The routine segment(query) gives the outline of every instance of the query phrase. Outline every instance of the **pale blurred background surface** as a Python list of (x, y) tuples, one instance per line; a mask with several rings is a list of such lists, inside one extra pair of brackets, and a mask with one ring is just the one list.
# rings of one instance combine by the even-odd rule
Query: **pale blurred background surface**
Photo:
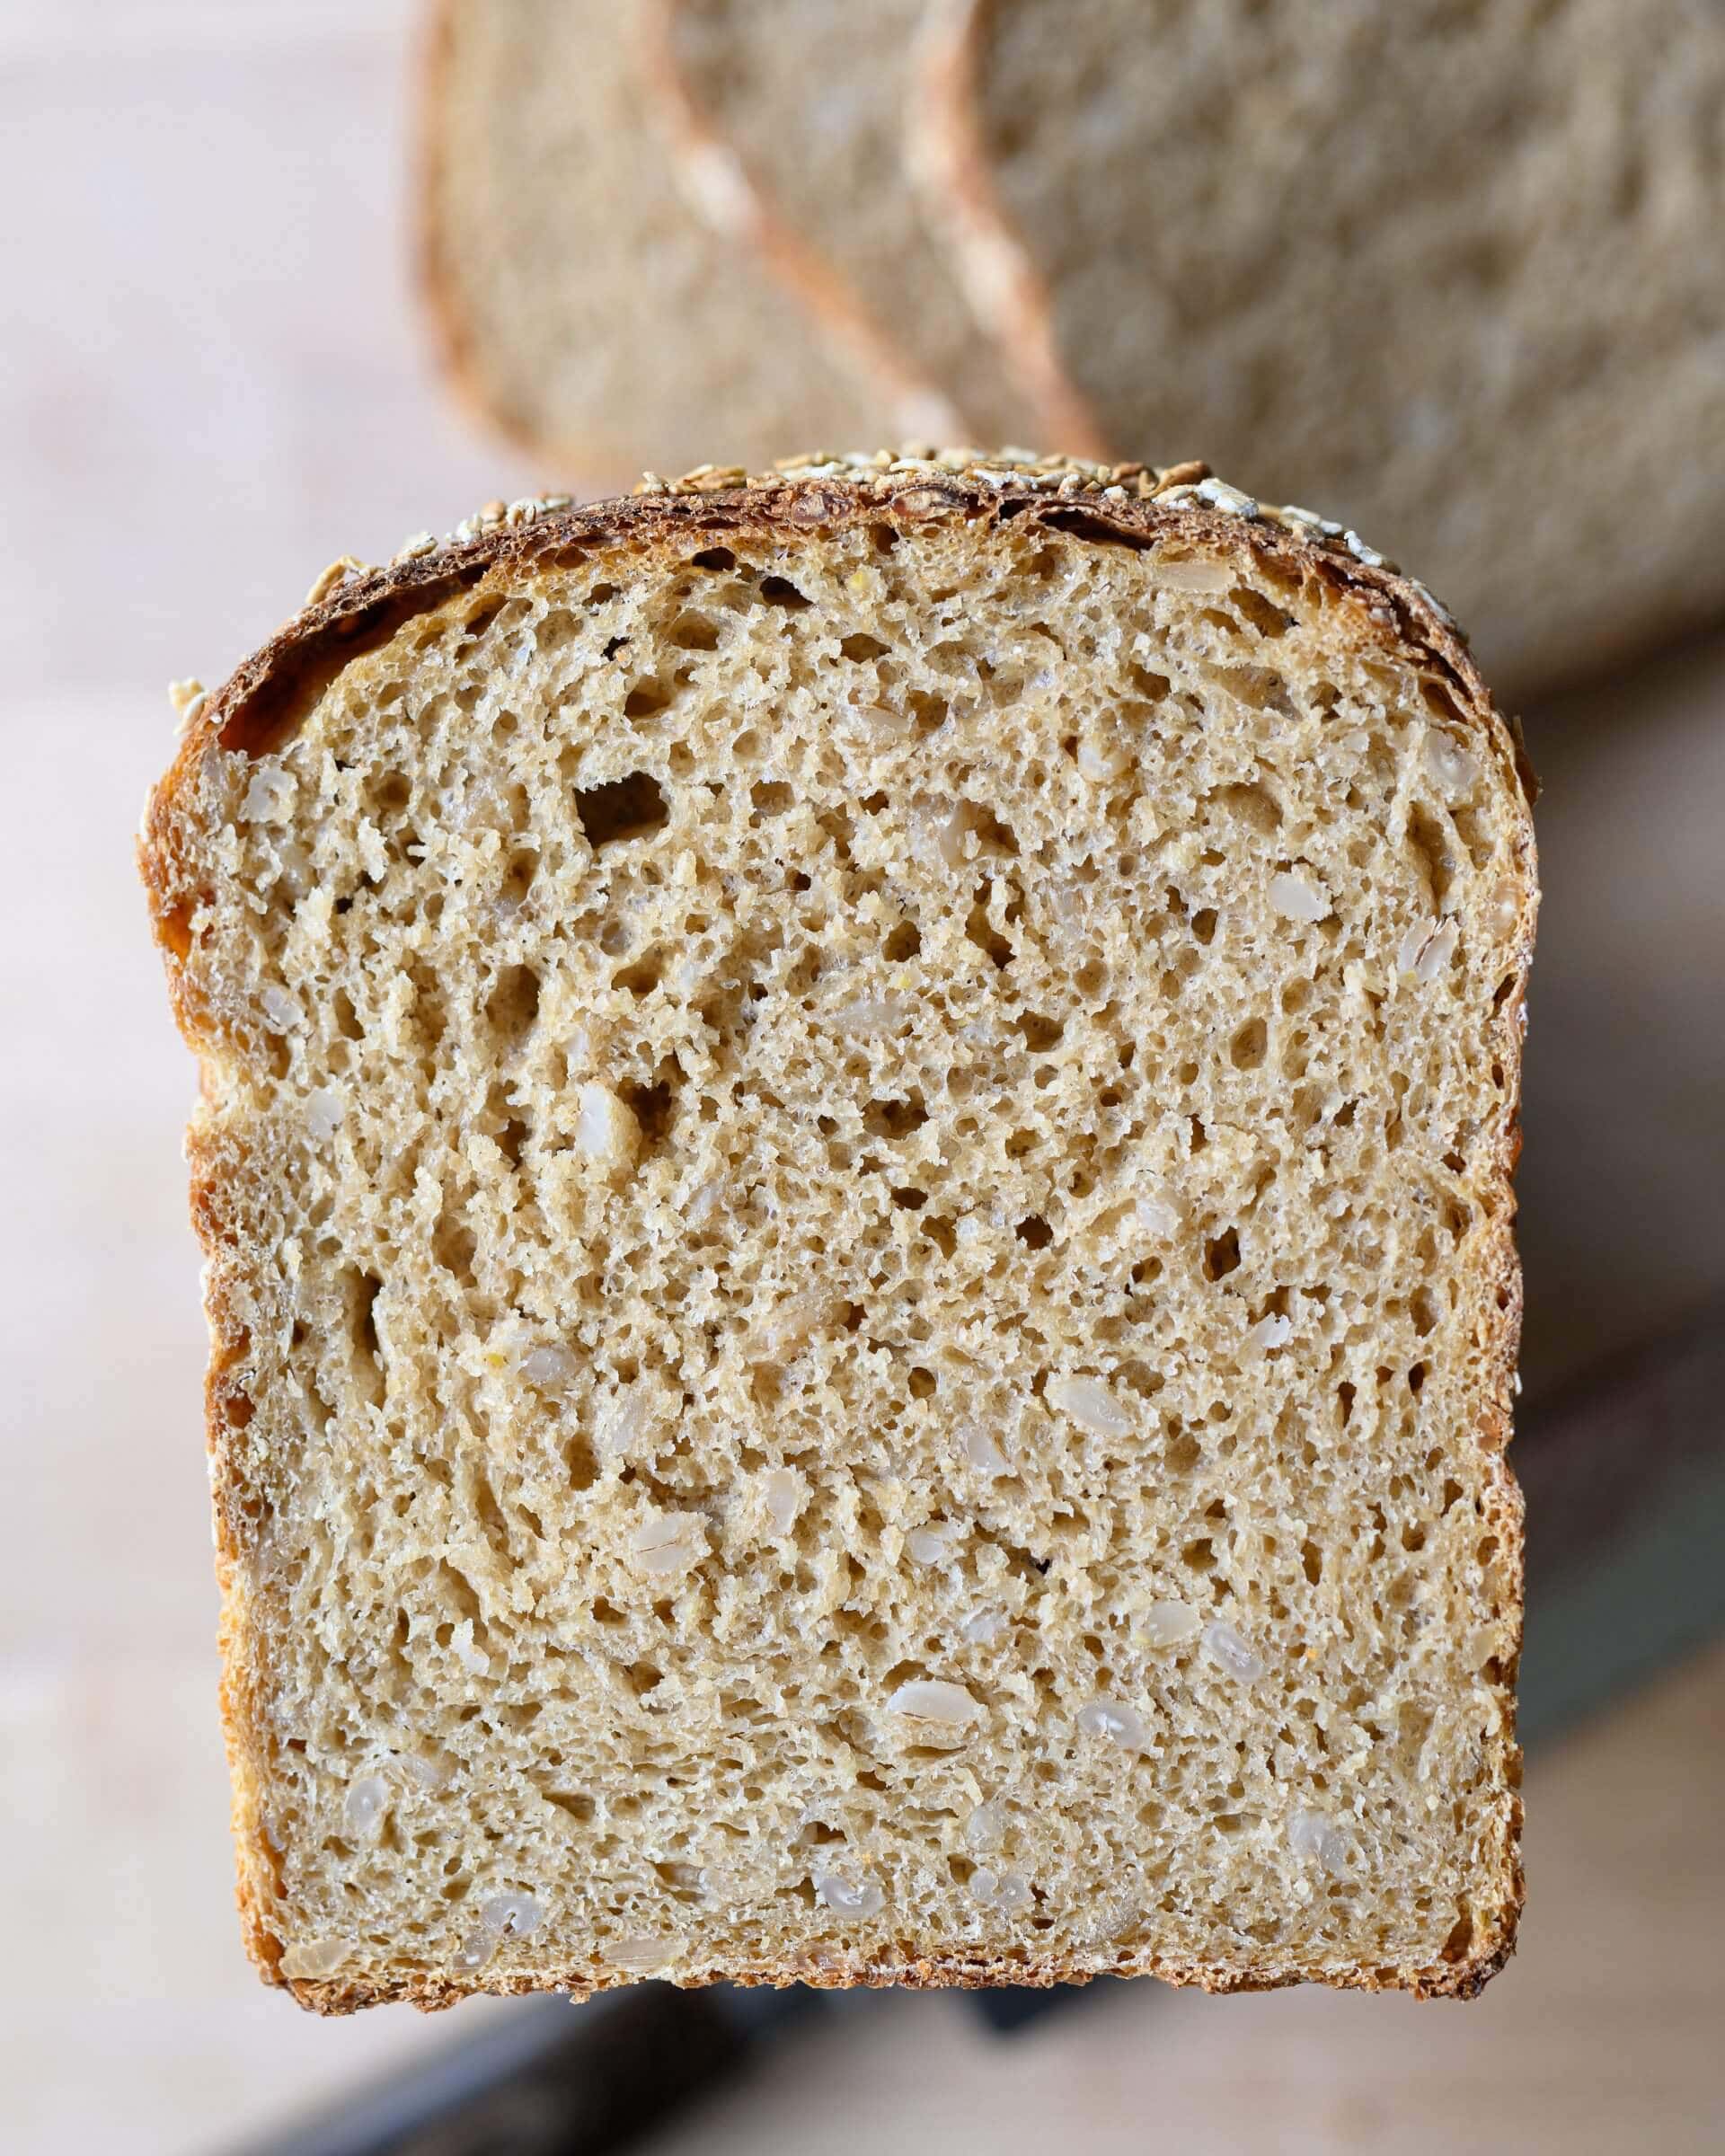
[[(10, 1542), (0, 1580), (0, 1907), (12, 1948), (0, 1966), (0, 2143), (22, 2150), (210, 2151), (235, 2146), (413, 2054), (429, 2054), (515, 2008), (479, 2002), (437, 2019), (397, 2010), (321, 2024), (255, 1984), (232, 1915), (199, 1397), (204, 1342), (177, 1139), (194, 1076), (170, 1023), (129, 857), (139, 803), (170, 752), (169, 677), (222, 678), (339, 552), (382, 559), (410, 532), (554, 481), (471, 431), (429, 376), (409, 284), (402, 207), (411, 8), (402, 0), (13, 0), (0, 14), (0, 181), (7, 205), (1, 402), (7, 837), (0, 860), (9, 932), (0, 961), (0, 1130), (9, 1231), (0, 1241)], [(1004, 2044), (954, 2000), (907, 1996), (837, 2013), (659, 2144), (667, 2150), (941, 2147), (949, 2156), (1054, 2135), (1087, 2149), (1425, 2150), (1503, 2142), (1538, 2152), (1725, 2146), (1725, 1963), (1717, 1944), (1725, 1909), (1725, 1650), (1712, 1648), (1535, 1754), (1528, 1774), (1530, 1910), (1518, 1961), (1473, 2009), (1305, 1994), (1223, 2002), (1123, 1985)], [(1530, 716), (1548, 894), (1534, 1006), (1523, 1197), (1530, 1288), (1526, 1374), (1534, 1396), (1614, 1349), (1677, 1326), (1725, 1293), (1725, 639), (1713, 638)]]

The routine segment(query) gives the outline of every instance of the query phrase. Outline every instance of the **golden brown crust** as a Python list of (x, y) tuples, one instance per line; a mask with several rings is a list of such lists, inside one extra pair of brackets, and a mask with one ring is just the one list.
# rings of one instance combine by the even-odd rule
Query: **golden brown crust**
[[(798, 459), (771, 474), (700, 470), (674, 483), (650, 477), (634, 495), (581, 507), (492, 504), (447, 543), (411, 550), (388, 567), (320, 578), (318, 594), (200, 706), (146, 810), (137, 856), (178, 1024), (195, 1052), (216, 1047), (213, 1021), (188, 985), (187, 959), (200, 894), (186, 848), (183, 819), (200, 759), (216, 746), (257, 752), (275, 741), (346, 661), (461, 588), (616, 542), (681, 551), (694, 534), (737, 533), (787, 542), (862, 518), (909, 526), (960, 517), (980, 531), (1013, 519), (1034, 520), (1096, 543), (1148, 547), (1165, 537), (1250, 544), (1290, 570), (1315, 569), (1445, 685), (1459, 712), (1486, 737), (1500, 729), (1525, 796), (1515, 852), (1522, 869), (1514, 991), (1501, 999), (1491, 1048), (1503, 1066), (1509, 1115), (1495, 1174), (1501, 1234), (1487, 1278), (1489, 1405), (1477, 1436), (1496, 1477), (1483, 1517), (1501, 1545), (1511, 1584), (1518, 1654), (1524, 1551), (1521, 1493), (1506, 1459), (1523, 1290), (1510, 1229), (1520, 1076), (1520, 999), (1531, 951), (1536, 897), (1530, 803), (1535, 788), (1517, 729), (1497, 711), (1459, 631), (1429, 594), (1356, 539), (1301, 512), (1268, 509), (1210, 477), (1204, 464), (1096, 466), (1068, 459), (984, 459), (955, 451), (941, 456)], [(212, 1340), (205, 1406), (222, 1596), (223, 1716), (233, 1780), (239, 1906), (247, 1948), (266, 1981), (287, 1987), (304, 2007), (332, 2015), (394, 2000), (435, 2011), (471, 1993), (562, 1989), (582, 1999), (629, 1978), (579, 1966), (512, 1976), (288, 1979), (268, 1916), (278, 1877), (252, 1763), (252, 1736), (262, 1727), (237, 1644), (247, 1624), (239, 1559), (246, 1542), (248, 1494), (233, 1441), (251, 1406), (227, 1374), (243, 1349), (244, 1322), (237, 1304), (229, 1197), (245, 1163), (200, 1142), (195, 1126), (190, 1144), (192, 1221), (208, 1261), (205, 1298)], [(832, 1959), (799, 1966), (699, 1971), (681, 1983), (934, 1987), (1086, 1983), (1093, 1974), (1145, 1975), (1214, 1992), (1273, 1989), (1309, 1978), (1271, 1964), (1251, 1974), (1127, 1952), (1103, 1970), (980, 1957)], [(1513, 1663), (1490, 1673), (1502, 1718), (1506, 1782), (1499, 1900), (1448, 1959), (1418, 1969), (1355, 1967), (1322, 1973), (1337, 1988), (1408, 1989), (1420, 1997), (1473, 1998), (1511, 1956), (1523, 1895)]]
[[(1219, 1995), (1269, 1992), (1313, 1981), (1306, 1971), (1246, 1973), (1124, 1953), (1106, 1967), (1082, 1969), (1052, 1963), (1026, 1964), (1009, 1957), (945, 1957), (845, 1962), (756, 1970), (712, 1969), (677, 1977), (677, 1989), (698, 1989), (722, 1983), (751, 1988), (871, 1989), (982, 1989), (1004, 1986), (1044, 1990), (1065, 1984), (1084, 1986), (1100, 1976), (1152, 1976), (1172, 1985)], [(461, 1985), (422, 1975), (391, 1978), (375, 1985), (341, 1977), (319, 1981), (275, 1977), (305, 2010), (331, 2017), (349, 2014), (377, 2004), (408, 2003), (425, 2012), (441, 2011), (474, 1994), (517, 1996), (556, 1990), (580, 2004), (604, 1991), (625, 1987), (634, 1978), (572, 1968), (537, 1977), (523, 1975), (481, 1979)], [(1408, 1990), (1417, 1998), (1472, 2000), (1501, 1970), (1514, 1952), (1514, 1923), (1523, 1899), (1517, 1869), (1513, 1902), (1505, 1904), (1506, 1930), (1491, 1952), (1473, 1959), (1420, 1972), (1404, 1981), (1399, 1972), (1362, 1969), (1325, 1975), (1331, 1988), (1372, 1991)]]

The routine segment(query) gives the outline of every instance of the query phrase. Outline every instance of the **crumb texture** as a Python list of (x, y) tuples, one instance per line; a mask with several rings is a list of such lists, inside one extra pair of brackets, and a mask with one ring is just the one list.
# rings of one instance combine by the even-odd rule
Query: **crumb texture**
[(1144, 1969), (1222, 1984), (1314, 1978), (1464, 1990), (1514, 1931), (1520, 1503), (1500, 1457), (1517, 1300), (1508, 1178), (1532, 888), (1529, 829), (1506, 729), (1385, 613), (1292, 540), (1180, 535), (1129, 548), (1040, 523), (881, 511), (808, 527), (617, 535), (497, 568), (307, 686), (292, 730), (250, 753), (208, 736), (164, 814), (162, 844), (192, 889), (175, 960), (208, 1077), (190, 1144), (217, 1348), (211, 1385), (240, 1837), (258, 1950), (312, 2001), (634, 1977), (1075, 1976)]

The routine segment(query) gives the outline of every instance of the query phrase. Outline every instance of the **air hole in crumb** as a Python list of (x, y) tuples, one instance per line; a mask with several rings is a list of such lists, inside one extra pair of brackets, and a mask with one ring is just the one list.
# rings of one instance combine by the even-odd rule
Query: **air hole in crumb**
[(937, 1390), (937, 1380), (933, 1372), (923, 1365), (912, 1366), (908, 1375), (908, 1388), (913, 1398), (922, 1400), (931, 1397)]
[(751, 790), (750, 798), (753, 808), (762, 815), (775, 816), (784, 813), (792, 804), (795, 797), (793, 787), (783, 782), (764, 781), (756, 783)]
[(1034, 1012), (1025, 1012), (1013, 1021), (1023, 1038), (1027, 1048), (1033, 1052), (1044, 1052), (1056, 1045), (1063, 1038), (1064, 1028), (1061, 1021)]
[(440, 1217), (433, 1236), (433, 1251), (439, 1264), (464, 1286), (471, 1287), (476, 1285), (474, 1270), (477, 1245), (473, 1231), (446, 1213)]
[(345, 1286), (354, 1375), (365, 1398), (373, 1407), (383, 1404), (385, 1384), (380, 1340), (376, 1318), (376, 1306), (383, 1285), (376, 1275), (349, 1271), (346, 1277)]
[(721, 546), (702, 550), (690, 558), (691, 566), (712, 571), (730, 571), (737, 567), (737, 558), (730, 549)]
[(859, 632), (847, 635), (840, 641), (839, 649), (846, 659), (857, 662), (870, 662), (884, 657), (890, 647), (871, 634)]
[(1230, 1227), (1219, 1236), (1207, 1242), (1203, 1264), (1204, 1276), (1208, 1281), (1216, 1282), (1237, 1268), (1241, 1261), (1237, 1231)]
[(638, 719), (651, 717), (668, 707), (670, 699), (669, 694), (658, 682), (644, 682), (636, 684), (628, 693), (624, 702), (624, 713), (626, 718)]
[(1452, 881), (1455, 866), (1444, 826), (1429, 811), (1416, 803), (1409, 816), (1408, 842), (1420, 862), (1429, 889), (1432, 910), (1441, 912)]
[(1455, 1963), (1464, 1958), (1473, 1942), (1474, 1927), (1471, 1911), (1464, 1907), (1459, 1917), (1448, 1934), (1442, 1949), (1442, 1958), (1447, 1962)]
[(1466, 726), (1464, 714), (1447, 691), (1441, 684), (1428, 676), (1422, 676), (1420, 685), (1422, 697), (1433, 713), (1460, 728)]
[(482, 635), (501, 612), (503, 602), (499, 600), (489, 605), (481, 606), (466, 618), (464, 625), (465, 635), (472, 640)]
[(495, 1029), (508, 1039), (518, 1040), (530, 1029), (537, 1014), (540, 997), (540, 977), (527, 966), (517, 966), (507, 968), (500, 976), (485, 1005), (486, 1016)]
[(698, 613), (691, 612), (678, 616), (672, 624), (669, 632), (669, 641), (677, 649), (712, 651), (717, 649), (719, 641), (719, 626), (708, 617)]
[(918, 954), (922, 942), (920, 932), (914, 923), (906, 921), (899, 923), (890, 932), (883, 946), (883, 955), (890, 962), (902, 962)]
[(189, 956), (191, 945), (190, 915), (188, 907), (182, 906), (169, 909), (157, 917), (162, 935), (169, 949), (177, 959), (183, 960)]
[(625, 1082), (617, 1087), (618, 1094), (633, 1116), (640, 1129), (644, 1145), (650, 1147), (661, 1144), (668, 1133), (674, 1118), (674, 1086), (669, 1077), (663, 1077), (651, 1083)]
[(1427, 1374), (1427, 1365), (1422, 1362), (1412, 1365), (1408, 1374), (1408, 1382), (1411, 1392), (1417, 1395), (1421, 1392)]
[(891, 1193), (892, 1203), (897, 1208), (915, 1211), (920, 1211), (927, 1201), (927, 1192), (913, 1187), (894, 1188)]
[(922, 1222), (922, 1233), (927, 1239), (934, 1243), (944, 1258), (951, 1259), (956, 1250), (957, 1241), (955, 1227), (951, 1219), (943, 1215), (933, 1215)]
[(1016, 1237), (1032, 1250), (1039, 1250), (1048, 1247), (1054, 1239), (1054, 1232), (1047, 1221), (1039, 1215), (1031, 1215), (1020, 1221), (1014, 1230)]
[(597, 1809), (595, 1800), (582, 1792), (542, 1791), (544, 1802), (562, 1811), (576, 1823), (584, 1825), (592, 1822)]
[(1303, 1543), (1301, 1553), (1304, 1574), (1310, 1584), (1316, 1585), (1321, 1580), (1323, 1568), (1322, 1553), (1315, 1543), (1308, 1540)]
[(511, 856), (505, 868), (501, 895), (508, 903), (518, 907), (524, 902), (538, 869), (538, 855), (532, 851), (523, 850)]
[(793, 612), (806, 610), (813, 603), (788, 579), (779, 575), (770, 575), (762, 579), (758, 589), (761, 598), (769, 604), (780, 606)]
[(1253, 1070), (1261, 1066), (1266, 1057), (1268, 1035), (1265, 1022), (1261, 1019), (1252, 1019), (1239, 1028), (1233, 1037), (1229, 1051), (1231, 1062), (1237, 1070)]
[(929, 1114), (919, 1094), (914, 1093), (903, 1099), (878, 1099), (871, 1101), (863, 1111), (863, 1128), (870, 1135), (897, 1140), (912, 1135), (928, 1121)]
[(1227, 595), (1228, 603), (1261, 634), (1276, 640), (1284, 635), (1291, 625), (1292, 617), (1249, 587), (1240, 586), (1230, 590)]
[(1202, 1458), (1202, 1447), (1199, 1439), (1189, 1431), (1176, 1427), (1169, 1435), (1165, 1448), (1165, 1457), (1170, 1472), (1190, 1474)]
[(991, 889), (990, 880), (984, 879), (978, 887), (977, 893), (966, 922), (965, 933), (967, 940), (985, 952), (996, 967), (1003, 968), (1011, 963), (1014, 955), (1013, 944), (995, 928), (988, 916), (988, 905)]
[(640, 997), (644, 997), (660, 985), (663, 978), (663, 959), (656, 947), (628, 967), (613, 976), (613, 985)]
[(1205, 907), (1192, 916), (1190, 924), (1192, 935), (1200, 945), (1208, 946), (1213, 941), (1217, 923), (1217, 914), (1215, 908)]
[(1231, 814), (1239, 817), (1261, 836), (1272, 835), (1281, 824), (1282, 813), (1279, 804), (1267, 788), (1254, 783), (1235, 783), (1223, 787), (1217, 797)]
[(650, 773), (637, 772), (617, 780), (575, 791), (576, 815), (589, 844), (596, 852), (607, 844), (638, 839), (664, 827), (670, 813), (659, 784)]

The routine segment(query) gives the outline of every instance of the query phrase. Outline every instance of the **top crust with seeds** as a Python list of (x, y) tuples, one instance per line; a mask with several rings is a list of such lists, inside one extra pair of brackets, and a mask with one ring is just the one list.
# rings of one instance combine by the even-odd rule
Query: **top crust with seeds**
[(1510, 1952), (1520, 1895), (1514, 1695), (1520, 1613), (1520, 1500), (1503, 1458), (1519, 1302), (1508, 1186), (1535, 892), (1526, 772), (1447, 617), (1357, 539), (1251, 501), (1204, 473), (928, 453), (692, 476), (593, 508), (498, 504), (450, 541), (341, 575), (197, 711), (146, 815), (141, 861), (178, 1017), (205, 1070), (189, 1144), (213, 1340), (208, 1401), (243, 1914), (259, 1966), (316, 2009), (632, 1980), (1036, 1984), (1138, 1971), (1225, 1989), (1310, 1980), (1471, 1994)]

